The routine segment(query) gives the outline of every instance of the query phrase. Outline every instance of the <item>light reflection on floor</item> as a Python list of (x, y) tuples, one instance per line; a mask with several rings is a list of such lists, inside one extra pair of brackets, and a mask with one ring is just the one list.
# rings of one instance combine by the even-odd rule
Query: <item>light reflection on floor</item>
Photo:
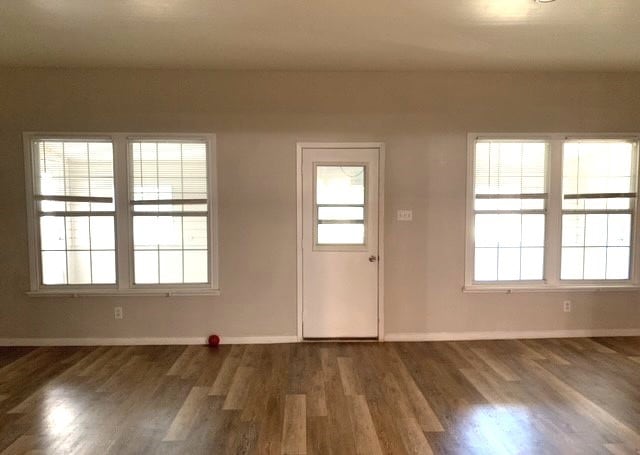
[(536, 448), (536, 432), (532, 422), (531, 409), (523, 406), (506, 404), (496, 405), (482, 404), (484, 405), (471, 405), (467, 407), (465, 414), (459, 416), (457, 430), (463, 435), (465, 446), (478, 449), (478, 453), (487, 453), (487, 447), (491, 448), (489, 453), (496, 454), (507, 454), (522, 453), (525, 448)]
[(48, 446), (52, 447), (54, 442), (58, 442), (77, 430), (74, 421), (78, 416), (80, 412), (77, 402), (74, 398), (73, 391), (65, 387), (57, 386), (45, 389), (43, 395), (41, 414), (43, 423), (42, 434), (48, 442)]

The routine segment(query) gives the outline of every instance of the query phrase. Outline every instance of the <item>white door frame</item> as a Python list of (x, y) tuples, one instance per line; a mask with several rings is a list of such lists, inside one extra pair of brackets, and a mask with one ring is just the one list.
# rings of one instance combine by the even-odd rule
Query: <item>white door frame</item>
[(384, 252), (384, 192), (385, 144), (381, 142), (297, 142), (296, 171), (297, 195), (297, 237), (296, 241), (297, 259), (297, 335), (298, 341), (303, 341), (303, 320), (302, 316), (303, 306), (303, 280), (302, 241), (303, 209), (302, 186), (302, 161), (304, 148), (325, 149), (340, 149), (359, 148), (378, 149), (379, 153), (378, 200), (378, 278), (378, 341), (384, 341), (384, 263), (385, 259)]

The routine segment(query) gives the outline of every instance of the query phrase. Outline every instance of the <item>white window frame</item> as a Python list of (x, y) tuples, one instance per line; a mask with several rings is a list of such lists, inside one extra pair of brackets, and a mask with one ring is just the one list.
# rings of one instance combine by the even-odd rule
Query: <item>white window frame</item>
[[(219, 282), (218, 205), (216, 135), (208, 133), (70, 133), (24, 132), (23, 137), (23, 145), (25, 157), (25, 169), (30, 279), (30, 288), (27, 294), (31, 296), (73, 296), (156, 295), (172, 296), (205, 295), (220, 295)], [(39, 225), (38, 220), (38, 204), (34, 196), (34, 185), (38, 178), (35, 174), (37, 169), (36, 158), (33, 148), (34, 142), (42, 139), (110, 140), (113, 145), (116, 260), (116, 285), (44, 285), (41, 278)], [(129, 141), (144, 140), (203, 141), (207, 143), (208, 185), (208, 226), (209, 282), (201, 284), (134, 284), (133, 252), (132, 209), (130, 202), (130, 160)]]
[[(640, 287), (640, 233), (638, 233), (638, 215), (640, 208), (640, 197), (635, 197), (635, 205), (632, 217), (632, 228), (630, 262), (630, 278), (626, 280), (560, 280), (562, 225), (562, 188), (563, 166), (563, 143), (568, 140), (595, 139), (629, 140), (636, 143), (637, 154), (639, 155), (640, 133), (474, 133), (468, 133), (467, 140), (466, 209), (465, 238), (465, 273), (463, 291), (474, 293), (494, 292), (501, 293), (521, 292), (610, 291), (637, 291)], [(474, 282), (474, 256), (475, 252), (474, 233), (475, 145), (477, 140), (540, 140), (548, 142), (548, 151), (546, 167), (547, 191), (544, 255), (544, 280), (538, 281)], [(636, 162), (636, 193), (639, 185), (638, 164), (640, 157)]]

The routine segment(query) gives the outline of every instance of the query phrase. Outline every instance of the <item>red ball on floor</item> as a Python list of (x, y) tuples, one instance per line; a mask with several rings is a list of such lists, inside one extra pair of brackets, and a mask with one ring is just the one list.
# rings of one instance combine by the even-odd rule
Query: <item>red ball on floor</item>
[(220, 343), (220, 338), (219, 336), (214, 334), (209, 336), (208, 341), (209, 346), (213, 347), (217, 347)]

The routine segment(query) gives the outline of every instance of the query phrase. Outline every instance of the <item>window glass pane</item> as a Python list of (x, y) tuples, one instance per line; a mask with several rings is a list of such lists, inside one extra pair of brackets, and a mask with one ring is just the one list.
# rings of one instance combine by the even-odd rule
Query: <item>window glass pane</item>
[(65, 250), (66, 246), (65, 223), (65, 217), (44, 216), (40, 218), (40, 234), (41, 250)]
[(631, 222), (631, 214), (608, 214), (607, 237), (607, 246), (630, 246)]
[(476, 247), (494, 247), (498, 245), (499, 238), (499, 234), (496, 227), (499, 223), (500, 215), (488, 214), (477, 214), (475, 217), (475, 243)]
[(91, 273), (92, 273), (90, 251), (68, 251), (67, 254), (68, 280), (68, 284), (92, 284)]
[(156, 227), (158, 223), (158, 217), (148, 216), (133, 216), (133, 236), (134, 246), (135, 250), (158, 249), (158, 239)]
[(134, 251), (135, 277), (135, 284), (157, 284), (159, 281), (159, 274), (158, 251)]
[(90, 240), (89, 217), (83, 216), (82, 217), (76, 216), (66, 217), (67, 250), (90, 250)]
[(184, 283), (206, 283), (208, 280), (208, 258), (207, 251), (192, 250), (184, 251)]
[(108, 216), (97, 216), (93, 217), (90, 217), (90, 241), (92, 250), (115, 250), (114, 219), (114, 217)]
[(612, 248), (607, 248), (607, 260), (606, 279), (630, 279), (630, 263), (629, 258), (630, 248), (626, 247), (616, 247)]
[(358, 166), (318, 165), (316, 168), (316, 204), (364, 205), (365, 200), (365, 166)]
[(585, 241), (585, 223), (586, 216), (582, 214), (578, 215), (568, 214), (564, 214), (562, 220), (562, 242), (563, 246), (583, 246)]
[(586, 214), (585, 239), (585, 245), (590, 246), (605, 246), (607, 243), (607, 221), (608, 215), (604, 214)]
[(520, 265), (521, 261), (520, 254), (520, 248), (498, 248), (498, 280), (520, 280)]
[(526, 214), (522, 216), (522, 246), (526, 246), (530, 247), (535, 246), (543, 247), (545, 238), (545, 215), (541, 214)]
[(182, 251), (159, 251), (160, 265), (160, 283), (183, 283), (183, 258)]
[(544, 248), (522, 248), (521, 253), (521, 274), (520, 279), (525, 280), (542, 280), (544, 276)]
[(606, 278), (606, 270), (607, 266), (606, 261), (606, 248), (602, 247), (586, 247), (584, 255), (584, 279), (593, 279), (597, 280)]
[(475, 251), (474, 277), (476, 281), (497, 281), (497, 270), (498, 248), (476, 248)]
[(516, 247), (521, 245), (521, 215), (517, 214), (506, 214), (504, 215), (499, 215), (498, 222), (492, 227), (498, 232), (498, 244), (502, 247)]
[(187, 217), (183, 217), (183, 221), (184, 249), (207, 249), (208, 245), (207, 237), (207, 217), (202, 217), (189, 216)]
[(42, 284), (47, 285), (56, 285), (67, 284), (67, 272), (66, 251), (42, 251)]
[(92, 251), (91, 254), (92, 276), (92, 282), (95, 284), (112, 284), (116, 282), (115, 253), (114, 251)]
[(318, 224), (317, 231), (317, 243), (330, 245), (335, 244), (340, 244), (363, 245), (364, 243), (365, 235), (364, 224), (349, 223), (347, 224), (335, 224)]
[(575, 247), (566, 247), (562, 248), (561, 271), (561, 279), (566, 280), (578, 280), (583, 279), (584, 255), (584, 249)]
[(318, 220), (364, 220), (364, 207), (350, 207), (318, 207)]

